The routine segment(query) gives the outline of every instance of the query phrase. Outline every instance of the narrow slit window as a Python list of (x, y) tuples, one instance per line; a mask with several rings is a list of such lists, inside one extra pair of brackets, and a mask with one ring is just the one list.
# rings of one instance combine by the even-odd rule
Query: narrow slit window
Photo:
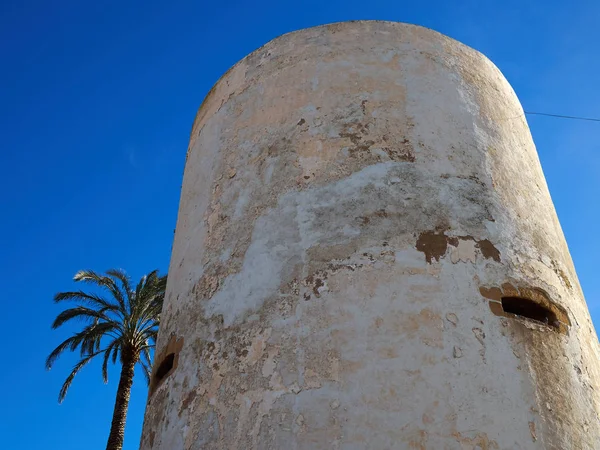
[(504, 312), (509, 313), (522, 318), (545, 324), (554, 328), (559, 328), (559, 322), (555, 313), (546, 307), (534, 301), (525, 298), (517, 297), (504, 297), (501, 299)]
[(174, 363), (175, 354), (170, 352), (163, 360), (160, 364), (155, 374), (155, 378), (154, 383), (155, 386), (159, 384), (169, 373), (173, 367)]

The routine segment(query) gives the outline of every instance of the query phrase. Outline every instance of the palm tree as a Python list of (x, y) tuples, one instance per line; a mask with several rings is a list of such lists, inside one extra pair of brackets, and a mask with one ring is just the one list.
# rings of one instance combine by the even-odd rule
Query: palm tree
[(79, 320), (83, 322), (83, 328), (61, 343), (46, 359), (46, 369), (50, 369), (61, 354), (67, 350), (74, 352), (79, 349), (81, 359), (74, 367), (61, 388), (59, 395), (59, 404), (63, 401), (72, 382), (77, 373), (96, 356), (103, 355), (102, 376), (105, 384), (108, 380), (108, 364), (110, 359), (114, 365), (118, 358), (122, 366), (111, 425), (106, 450), (122, 450), (127, 411), (135, 366), (139, 363), (149, 384), (151, 369), (150, 350), (155, 346), (166, 283), (166, 276), (160, 276), (156, 270), (141, 278), (134, 290), (125, 271), (112, 269), (104, 275), (88, 270), (79, 271), (74, 277), (74, 281), (90, 284), (100, 287), (107, 296), (81, 291), (61, 292), (55, 295), (54, 302), (75, 301), (77, 306), (62, 311), (53, 322), (52, 328), (55, 329), (72, 320)]

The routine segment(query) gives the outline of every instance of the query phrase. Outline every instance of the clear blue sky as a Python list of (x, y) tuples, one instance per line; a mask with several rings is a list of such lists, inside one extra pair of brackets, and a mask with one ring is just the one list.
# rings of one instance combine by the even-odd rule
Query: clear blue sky
[[(88, 366), (75, 380), (64, 404), (57, 405), (57, 392), (75, 359), (64, 356), (50, 373), (44, 370), (44, 358), (71, 330), (52, 331), (49, 325), (60, 309), (51, 301), (54, 293), (72, 288), (71, 278), (78, 269), (123, 267), (136, 277), (154, 268), (167, 271), (175, 223), (187, 141), (195, 112), (212, 84), (235, 62), (272, 38), (292, 30), (320, 24), (353, 19), (382, 19), (414, 23), (433, 28), (486, 53), (508, 77), (526, 110), (600, 117), (600, 92), (598, 88), (600, 29), (600, 2), (578, 0), (576, 8), (563, 1), (429, 1), (423, 2), (332, 0), (218, 2), (200, 1), (147, 1), (3, 0), (0, 4), (0, 268), (2, 282), (0, 327), (4, 351), (0, 380), (3, 389), (0, 428), (4, 449), (104, 450), (119, 372), (112, 370), (109, 385), (102, 385), (99, 363)], [(600, 253), (598, 198), (600, 191), (600, 123), (529, 117), (529, 121), (556, 206), (596, 325), (600, 324), (600, 286), (596, 282), (596, 255)], [(133, 392), (125, 441), (125, 450), (138, 449), (146, 392), (143, 378), (138, 376)]]

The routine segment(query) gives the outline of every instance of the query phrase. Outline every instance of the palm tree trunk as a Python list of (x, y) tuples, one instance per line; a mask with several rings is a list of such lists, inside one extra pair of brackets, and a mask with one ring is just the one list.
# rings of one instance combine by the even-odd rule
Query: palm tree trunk
[(135, 358), (124, 358), (115, 403), (110, 432), (106, 448), (106, 450), (121, 450), (123, 445), (125, 425), (134, 373), (135, 362)]

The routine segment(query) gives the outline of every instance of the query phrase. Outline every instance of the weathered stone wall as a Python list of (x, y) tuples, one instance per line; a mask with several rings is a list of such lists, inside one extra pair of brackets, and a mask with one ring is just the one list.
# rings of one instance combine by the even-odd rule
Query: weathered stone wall
[[(198, 112), (189, 146), (156, 365), (166, 361), (155, 377), (147, 408), (141, 449), (179, 449), (600, 449), (598, 342), (522, 109), (511, 87), (493, 64), (478, 52), (426, 28), (387, 22), (351, 22), (303, 30), (275, 39), (237, 64), (215, 85)], [(527, 298), (554, 313), (555, 323), (540, 324), (504, 312), (502, 296)]]

